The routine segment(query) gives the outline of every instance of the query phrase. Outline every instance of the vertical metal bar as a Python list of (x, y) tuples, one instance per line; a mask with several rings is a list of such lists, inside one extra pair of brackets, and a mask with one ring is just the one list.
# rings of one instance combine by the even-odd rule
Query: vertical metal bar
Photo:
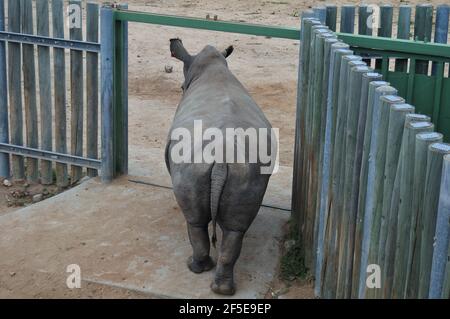
[(432, 122), (435, 123), (436, 129), (438, 132), (440, 128), (439, 124), (440, 124), (439, 118), (440, 120), (440, 109), (441, 103), (442, 89), (444, 73), (444, 62), (438, 62), (436, 65), (436, 72), (435, 76), (436, 76), (434, 93), (433, 114), (432, 118)]
[[(116, 174), (128, 174), (128, 22), (124, 21), (116, 21), (116, 72), (115, 70), (116, 78), (115, 84), (116, 86), (115, 94), (116, 102), (116, 123), (117, 127), (115, 129), (118, 135), (116, 141)], [(127, 9), (129, 5), (125, 4), (121, 4), (118, 9)]]
[(355, 15), (355, 6), (353, 5), (343, 5), (341, 8), (340, 32), (347, 33), (354, 33)]
[[(41, 140), (41, 149), (51, 151), (52, 149), (52, 99), (51, 80), (50, 57), (50, 48), (42, 46), (38, 46), (38, 60), (39, 82), (40, 114)], [(38, 35), (49, 36), (49, 9), (48, 0), (36, 0), (37, 33)], [(40, 169), (41, 177), (41, 183), (45, 185), (53, 183), (52, 165), (52, 161), (41, 160), (41, 165)]]
[[(411, 14), (411, 6), (407, 5), (401, 5), (399, 8), (398, 22), (398, 26), (397, 39), (408, 39), (409, 41), (410, 36)], [(395, 71), (404, 72), (408, 71), (407, 70), (408, 59), (396, 59), (395, 66)]]
[[(65, 50), (60, 48), (53, 48), (54, 78), (54, 94), (55, 116), (55, 150), (59, 153), (67, 153), (67, 130), (66, 107), (66, 77)], [(53, 37), (63, 39), (64, 37), (64, 4), (63, 0), (53, 0), (52, 3)], [(67, 165), (62, 163), (56, 163), (56, 180), (58, 187), (66, 187), (68, 184), (68, 172)]]
[[(83, 113), (84, 91), (83, 52), (76, 50), (70, 50), (70, 70), (71, 92), (71, 151), (72, 155), (81, 156), (83, 155)], [(78, 24), (74, 23), (69, 26), (70, 35), (70, 39), (75, 40), (83, 40), (81, 9), (82, 4), (80, 0), (70, 0), (69, 3), (71, 9), (76, 10), (80, 13)], [(71, 184), (76, 183), (82, 176), (82, 167), (72, 165), (71, 170)]]
[[(87, 106), (86, 112), (87, 122), (86, 145), (87, 143), (87, 157), (98, 159), (98, 89), (99, 85), (98, 80), (98, 53), (94, 52), (86, 52), (86, 84)], [(99, 6), (95, 3), (87, 3), (86, 33), (88, 42), (98, 42), (99, 40), (98, 36), (99, 30)], [(93, 177), (97, 176), (97, 170), (89, 168), (87, 170), (88, 176)]]
[(123, 26), (122, 21), (115, 20), (115, 51), (114, 74), (114, 167), (115, 175), (119, 175), (122, 170), (123, 150), (122, 140), (123, 142), (123, 132), (122, 128), (123, 122), (123, 117), (122, 92), (121, 88), (122, 84), (123, 62)]
[[(8, 107), (7, 90), (7, 80), (6, 57), (6, 50), (4, 41), (0, 41), (0, 143), (8, 143), (9, 141)], [(10, 176), (9, 153), (0, 153), (0, 177), (8, 178)], [(0, 31), (5, 31), (5, 13), (4, 0), (0, 0)]]
[(381, 68), (381, 73), (384, 79), (387, 80), (388, 80), (389, 62), (389, 58), (386, 56), (385, 55), (382, 59)]
[(416, 68), (416, 59), (411, 57), (410, 62), (408, 78), (407, 92), (406, 101), (408, 103), (413, 104), (413, 97), (414, 87)]
[[(446, 4), (438, 5), (436, 11), (435, 33), (434, 40), (435, 43), (447, 43), (448, 39), (449, 16), (450, 12), (450, 6)], [(437, 62), (433, 62), (432, 69), (432, 75), (435, 75), (437, 70)]]
[[(21, 90), (22, 81), (21, 44), (9, 42), (8, 45), (8, 69), (9, 89), (10, 115), (10, 124), (11, 144), (23, 145), (23, 115), (22, 106), (23, 102), (22, 97), (22, 88)], [(8, 18), (8, 31), (10, 32), (21, 33), (21, 1), (14, 1), (8, 1)], [(12, 155), (12, 171), (14, 179), (24, 179), (24, 156)]]
[(108, 182), (112, 180), (114, 176), (114, 143), (113, 139), (114, 135), (114, 54), (115, 25), (114, 20), (114, 12), (111, 6), (105, 5), (101, 8), (101, 26), (100, 30), (101, 38), (101, 112), (102, 130), (101, 134), (102, 138), (102, 166), (101, 173), (103, 182)]

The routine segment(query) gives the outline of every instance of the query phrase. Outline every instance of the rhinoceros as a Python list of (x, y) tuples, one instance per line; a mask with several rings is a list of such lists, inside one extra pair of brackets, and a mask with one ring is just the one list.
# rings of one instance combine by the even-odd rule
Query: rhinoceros
[[(187, 265), (192, 272), (199, 273), (211, 270), (216, 265), (210, 255), (210, 240), (208, 226), (212, 221), (212, 233), (211, 242), (215, 248), (216, 238), (216, 223), (220, 226), (222, 233), (221, 245), (218, 249), (217, 265), (214, 278), (211, 284), (212, 292), (229, 296), (235, 293), (234, 274), (234, 266), (240, 254), (244, 235), (254, 220), (260, 208), (272, 171), (262, 173), (261, 168), (268, 164), (266, 159), (264, 163), (259, 153), (255, 162), (249, 161), (251, 149), (249, 138), (245, 138), (245, 142), (240, 144), (233, 138), (234, 146), (245, 147), (245, 161), (237, 162), (234, 154), (223, 161), (206, 162), (191, 160), (195, 155), (190, 156), (190, 161), (175, 161), (172, 154), (179, 140), (174, 138), (174, 132), (180, 129), (195, 135), (195, 121), (201, 121), (203, 129), (215, 128), (224, 133), (228, 128), (255, 129), (263, 129), (262, 139), (267, 139), (271, 151), (269, 163), (273, 169), (277, 144), (274, 140), (272, 127), (260, 108), (244, 87), (229, 69), (226, 59), (233, 51), (232, 45), (220, 53), (214, 46), (206, 46), (196, 55), (190, 55), (183, 45), (182, 40), (178, 39), (170, 39), (171, 56), (184, 62), (184, 82), (182, 86), (183, 93), (172, 123), (165, 152), (166, 165), (172, 180), (174, 194), (186, 220), (189, 239), (193, 250), (193, 255), (188, 258)], [(194, 149), (193, 153), (204, 150), (209, 141), (202, 141), (199, 149), (195, 142), (188, 144)], [(261, 144), (261, 136), (256, 143)], [(225, 145), (221, 151), (227, 152)]]

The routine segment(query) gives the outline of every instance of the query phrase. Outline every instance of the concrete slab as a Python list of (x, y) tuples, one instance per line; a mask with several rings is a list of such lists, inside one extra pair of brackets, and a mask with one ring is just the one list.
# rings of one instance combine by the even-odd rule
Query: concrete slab
[[(184, 263), (191, 251), (186, 232), (185, 223), (171, 190), (132, 183), (124, 178), (106, 186), (96, 179), (90, 180), (75, 188), (49, 199), (12, 213), (0, 217), (0, 298), (21, 297), (85, 297), (94, 296), (98, 285), (142, 293), (150, 297), (213, 298), (221, 297), (212, 293), (209, 288), (213, 272), (197, 275), (189, 272)], [(241, 256), (236, 267), (237, 298), (263, 298), (275, 274), (280, 254), (279, 243), (290, 214), (282, 211), (263, 207), (246, 236)], [(70, 264), (77, 264), (81, 267), (82, 287), (90, 287), (88, 295), (66, 288), (66, 267)], [(160, 170), (156, 165), (153, 170)]]

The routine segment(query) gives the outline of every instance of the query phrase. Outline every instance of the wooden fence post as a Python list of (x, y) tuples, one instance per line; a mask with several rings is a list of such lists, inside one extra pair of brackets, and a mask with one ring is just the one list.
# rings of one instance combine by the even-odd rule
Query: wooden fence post
[(404, 144), (402, 147), (402, 161), (400, 177), (400, 196), (397, 221), (397, 233), (395, 257), (392, 288), (392, 298), (404, 298), (406, 287), (406, 280), (408, 264), (407, 264), (409, 252), (408, 251), (411, 228), (411, 218), (413, 186), (414, 178), (415, 156), (416, 134), (424, 132), (432, 132), (434, 129), (434, 124), (427, 122), (412, 122), (405, 125), (405, 135)]
[(368, 25), (369, 19), (369, 17), (373, 14), (373, 10), (371, 6), (366, 4), (361, 4), (358, 8), (358, 34), (363, 35), (372, 35), (373, 30), (372, 29), (372, 25)]
[[(405, 123), (403, 128), (402, 139), (397, 167), (391, 196), (391, 202), (389, 206), (389, 216), (390, 220), (388, 222), (389, 228), (387, 232), (386, 242), (385, 244), (386, 250), (385, 255), (386, 253), (386, 267), (383, 272), (384, 277), (391, 287), (392, 286), (395, 258), (395, 253), (397, 238), (397, 224), (400, 196), (400, 188), (404, 148), (407, 143), (406, 140), (408, 134), (404, 133), (408, 124), (414, 122), (430, 122), (430, 117), (420, 114), (408, 113), (405, 117)], [(390, 287), (389, 294), (393, 291)]]
[(367, 173), (366, 192), (364, 206), (363, 235), (361, 253), (359, 288), (359, 298), (364, 298), (366, 294), (366, 274), (367, 266), (373, 262), (373, 255), (375, 243), (374, 241), (377, 236), (378, 228), (376, 217), (376, 205), (378, 198), (380, 187), (380, 168), (382, 163), (384, 166), (384, 160), (381, 155), (385, 145), (385, 138), (382, 137), (386, 130), (384, 127), (388, 122), (388, 112), (390, 104), (398, 103), (402, 99), (392, 95), (387, 95), (392, 93), (395, 94), (396, 90), (389, 86), (380, 86), (375, 90), (374, 101), (372, 108), (371, 124), (370, 129), (371, 134), (370, 141), (370, 146), (367, 158)]
[[(39, 140), (38, 135), (38, 119), (37, 112), (36, 89), (35, 60), (34, 49), (34, 45), (26, 44), (22, 44), (23, 54), (23, 75), (24, 97), (24, 105), (26, 125), (26, 146), (37, 149)], [(22, 15), (22, 33), (27, 34), (33, 34), (33, 15), (32, 0), (24, 0), (20, 3), (23, 6), (21, 11)], [(28, 181), (33, 182), (37, 182), (39, 177), (38, 160), (33, 158), (27, 158), (26, 176)]]
[[(403, 103), (405, 99), (392, 95), (388, 95), (380, 97), (381, 103), (378, 113), (374, 108), (373, 132), (376, 134), (375, 139), (372, 135), (372, 141), (376, 141), (374, 145), (371, 144), (371, 150), (375, 156), (374, 162), (372, 166), (369, 165), (369, 176), (372, 167), (374, 179), (373, 192), (367, 192), (366, 197), (368, 205), (366, 205), (366, 213), (373, 215), (370, 239), (370, 243), (368, 260), (368, 264), (378, 264), (378, 254), (381, 223), (382, 211), (383, 192), (384, 180), (384, 174), (386, 158), (386, 150), (388, 138), (389, 116), (392, 105), (396, 104)], [(368, 291), (368, 297), (375, 297), (380, 293), (379, 289), (372, 289)]]
[(450, 144), (442, 143), (435, 143), (430, 145), (428, 149), (427, 166), (427, 170), (425, 182), (423, 207), (422, 222), (419, 229), (421, 232), (420, 261), (419, 270), (419, 298), (427, 298), (429, 294), (430, 281), (435, 232), (436, 228), (436, 220), (439, 201), (439, 190), (441, 183), (443, 160), (444, 155), (450, 154)]
[[(41, 143), (40, 148), (51, 151), (52, 149), (53, 136), (52, 131), (52, 97), (51, 80), (50, 57), (50, 48), (43, 46), (38, 46), (38, 58), (39, 80), (40, 117), (41, 137)], [(36, 0), (37, 34), (43, 36), (49, 36), (49, 9), (48, 0)], [(52, 162), (50, 161), (41, 160), (40, 172), (41, 178), (41, 183), (45, 185), (53, 183)]]
[[(430, 4), (418, 4), (416, 7), (416, 11), (414, 25), (414, 39), (427, 42), (431, 41), (432, 26), (433, 10), (433, 6)], [(415, 72), (418, 74), (428, 74), (429, 61), (418, 60), (416, 61)]]
[(390, 294), (390, 289), (391, 283), (388, 279), (388, 269), (393, 262), (388, 257), (386, 252), (391, 251), (387, 246), (387, 237), (390, 232), (395, 232), (397, 214), (393, 212), (394, 216), (390, 216), (391, 197), (393, 192), (395, 178), (397, 171), (403, 133), (406, 115), (414, 112), (414, 107), (408, 104), (394, 104), (391, 109), (389, 116), (388, 137), (386, 151), (386, 159), (384, 173), (383, 198), (382, 204), (381, 217), (380, 235), (378, 257), (378, 263), (383, 271), (381, 296), (388, 298), (385, 293)]
[[(432, 143), (442, 142), (443, 136), (442, 134), (434, 132), (429, 132), (425, 133), (419, 133), (416, 137), (414, 171), (412, 212), (411, 215), (411, 225), (409, 238), (407, 267), (405, 289), (405, 298), (417, 298), (417, 286), (419, 263), (419, 254), (421, 242), (420, 237), (421, 234), (418, 228), (421, 227), (425, 183), (427, 166), (428, 148)], [(412, 289), (414, 289), (414, 294), (412, 294)]]
[[(8, 111), (7, 70), (6, 65), (6, 50), (4, 41), (0, 41), (0, 143), (9, 143), (9, 134)], [(0, 153), (0, 177), (9, 178), (10, 176), (9, 153)], [(0, 31), (5, 31), (5, 13), (4, 0), (0, 0)]]
[(333, 175), (333, 168), (335, 159), (334, 148), (334, 142), (336, 129), (338, 104), (340, 85), (342, 84), (340, 81), (340, 73), (343, 56), (352, 55), (353, 51), (346, 49), (337, 49), (334, 53), (334, 63), (332, 72), (333, 76), (332, 81), (331, 94), (328, 98), (328, 102), (332, 110), (331, 115), (330, 147), (331, 157), (329, 179), (327, 211), (328, 217), (327, 226), (325, 230), (325, 235), (326, 237), (324, 249), (324, 274), (322, 288), (324, 298), (331, 298), (335, 297), (337, 281), (336, 275), (337, 269), (337, 243), (338, 245), (337, 236), (338, 232), (337, 231), (338, 226), (337, 215), (331, 208), (331, 204), (333, 200), (333, 188), (331, 182)]
[[(448, 39), (449, 18), (450, 12), (450, 6), (447, 4), (437, 5), (436, 12), (435, 32), (434, 39), (434, 43), (447, 43)], [(436, 75), (437, 71), (438, 63), (433, 62), (432, 69), (432, 75)]]
[(320, 51), (316, 44), (319, 34), (324, 33), (328, 33), (328, 29), (321, 25), (316, 25), (311, 27), (311, 40), (310, 59), (309, 80), (311, 84), (308, 89), (308, 100), (306, 112), (306, 117), (307, 121), (306, 126), (306, 176), (307, 176), (306, 187), (305, 215), (304, 232), (304, 237), (305, 263), (310, 270), (314, 271), (314, 225), (315, 220), (316, 204), (315, 200), (317, 195), (317, 149), (318, 125), (317, 121), (321, 121), (318, 108), (315, 93), (320, 90), (315, 90), (315, 85), (322, 79), (316, 80), (321, 71), (321, 67), (323, 63), (317, 55)]
[[(380, 6), (380, 16), (379, 21), (380, 23), (377, 35), (380, 37), (385, 37), (390, 38), (392, 35), (393, 10), (393, 6), (389, 4), (385, 4)], [(382, 69), (382, 61), (380, 60), (376, 60), (376, 65), (375, 67), (378, 71)]]
[[(408, 5), (399, 5), (398, 23), (398, 27), (397, 38), (400, 39), (410, 39), (411, 14), (412, 8)], [(399, 72), (406, 72), (407, 70), (408, 59), (396, 59), (395, 64), (395, 70)]]
[(322, 6), (318, 7), (313, 7), (314, 17), (318, 20), (319, 20), (322, 25), (325, 25), (326, 23), (326, 13), (327, 15), (326, 7)]
[(322, 175), (320, 192), (319, 213), (319, 222), (317, 248), (316, 266), (315, 277), (315, 292), (316, 296), (321, 296), (323, 293), (322, 287), (323, 269), (325, 245), (325, 234), (328, 223), (329, 182), (332, 157), (331, 146), (332, 116), (334, 107), (333, 102), (333, 90), (335, 87), (335, 77), (334, 70), (336, 62), (335, 57), (336, 51), (342, 49), (348, 49), (348, 45), (341, 42), (334, 42), (327, 38), (325, 46), (325, 52), (326, 56), (325, 60), (330, 62), (325, 64), (328, 71), (328, 77), (324, 75), (324, 78), (327, 82), (327, 96), (325, 100), (326, 112), (325, 121), (325, 128), (323, 146), (323, 159), (321, 163)]
[[(358, 205), (360, 189), (366, 185), (360, 185), (361, 177), (362, 159), (363, 155), (364, 139), (366, 127), (366, 122), (369, 111), (369, 107), (372, 108), (373, 104), (373, 97), (374, 89), (371, 90), (371, 87), (376, 88), (378, 84), (383, 86), (387, 82), (380, 81), (382, 77), (381, 74), (371, 72), (363, 74), (361, 92), (360, 107), (356, 137), (355, 160), (352, 185), (353, 184), (351, 203), (351, 211), (356, 210), (355, 223), (355, 230), (353, 255), (352, 280), (352, 298), (357, 298), (358, 294), (361, 250), (362, 238), (362, 223), (363, 219), (360, 212)], [(374, 86), (370, 85), (374, 82)]]
[[(67, 131), (66, 108), (66, 77), (65, 50), (60, 48), (53, 48), (54, 78), (54, 94), (55, 116), (55, 151), (61, 153), (67, 153)], [(53, 37), (64, 39), (64, 4), (63, 0), (52, 0)], [(68, 172), (66, 164), (56, 163), (56, 180), (58, 187), (68, 187)]]
[[(71, 50), (70, 55), (71, 102), (71, 151), (72, 155), (83, 156), (83, 119), (84, 97), (83, 93), (84, 83), (83, 58), (83, 51)], [(69, 27), (70, 35), (70, 39), (80, 41), (83, 39), (82, 22), (80, 18), (80, 24), (71, 26)], [(82, 167), (73, 165), (71, 167), (71, 184), (75, 183), (81, 179), (82, 175)], [(69, 6), (79, 6), (81, 12), (82, 1), (78, 0), (69, 0)]]
[(356, 146), (358, 122), (360, 109), (362, 84), (363, 75), (371, 71), (370, 67), (364, 66), (354, 66), (350, 72), (348, 98), (349, 96), (346, 124), (346, 129), (344, 133), (345, 143), (344, 171), (343, 180), (343, 206), (341, 225), (341, 240), (340, 255), (342, 255), (339, 271), (339, 278), (343, 278), (338, 282), (338, 289), (340, 289), (344, 298), (351, 298), (354, 239), (354, 234), (356, 223), (356, 209), (352, 203), (353, 199), (352, 192), (354, 187), (353, 182), (353, 176), (355, 161)]
[[(350, 55), (343, 55), (341, 61), (339, 75), (339, 88), (337, 102), (336, 124), (334, 141), (332, 175), (331, 179), (332, 183), (332, 201), (330, 205), (330, 210), (336, 222), (333, 230), (332, 239), (336, 250), (331, 261), (331, 265), (335, 268), (334, 276), (339, 270), (339, 261), (341, 257), (339, 256), (340, 248), (340, 229), (342, 212), (343, 196), (342, 188), (343, 182), (343, 175), (345, 152), (345, 123), (347, 115), (348, 79), (350, 64), (353, 61), (357, 61), (363, 64), (360, 56)], [(335, 284), (338, 285), (338, 279)], [(335, 296), (338, 298), (341, 296), (337, 295)], [(338, 291), (336, 285), (336, 292)]]
[(326, 5), (326, 25), (330, 30), (334, 32), (336, 31), (337, 13), (337, 6), (335, 5)]
[(292, 212), (294, 223), (298, 231), (299, 241), (304, 248), (304, 236), (303, 236), (305, 220), (306, 180), (306, 168), (307, 156), (306, 152), (307, 148), (306, 130), (308, 102), (309, 80), (310, 55), (311, 43), (311, 26), (320, 24), (320, 22), (312, 18), (305, 18), (302, 20), (301, 39), (302, 43), (300, 52), (299, 63), (298, 89), (296, 117), (296, 140), (295, 159), (293, 172), (292, 203)]
[(354, 33), (355, 15), (355, 6), (353, 5), (345, 5), (341, 6), (341, 15), (340, 28), (340, 32), (347, 33)]
[[(450, 248), (450, 229), (449, 225), (450, 221), (450, 155), (445, 155), (443, 161), (443, 165), (440, 189), (439, 203), (438, 208), (438, 213), (436, 221), (435, 244), (433, 254), (430, 283), (429, 298), (449, 298), (443, 294), (448, 292), (443, 291), (443, 289), (446, 281), (450, 280), (446, 275), (446, 268), (450, 270), (450, 257), (448, 253)], [(447, 272), (447, 276), (449, 276), (450, 272)]]
[[(8, 45), (8, 65), (14, 67), (8, 67), (8, 77), (9, 83), (8, 87), (10, 107), (10, 135), (11, 143), (17, 145), (23, 146), (23, 115), (22, 106), (23, 102), (22, 97), (22, 79), (21, 44), (9, 42)], [(8, 17), (16, 17), (13, 19), (8, 19), (8, 32), (21, 33), (21, 1), (8, 1)], [(20, 180), (24, 178), (24, 161), (23, 156), (16, 155), (12, 155), (12, 174), (14, 179)]]
[[(295, 227), (300, 230), (303, 224), (300, 220), (301, 213), (299, 200), (303, 191), (302, 185), (303, 179), (303, 172), (302, 170), (304, 142), (305, 107), (305, 92), (307, 92), (307, 69), (309, 66), (309, 45), (307, 44), (309, 40), (307, 30), (311, 25), (307, 26), (306, 21), (312, 19), (303, 17), (307, 14), (303, 11), (303, 16), (301, 20), (301, 46), (299, 54), (299, 65), (297, 87), (296, 123), (295, 132), (294, 157), (293, 172), (292, 191), (291, 214)], [(301, 231), (299, 231), (299, 241), (302, 242), (301, 237)]]
[(313, 147), (311, 149), (311, 186), (310, 184), (311, 194), (310, 201), (311, 205), (310, 211), (312, 224), (310, 229), (311, 229), (313, 237), (311, 244), (311, 250), (312, 254), (310, 271), (315, 272), (315, 267), (318, 227), (319, 222), (318, 215), (320, 196), (319, 198), (320, 182), (320, 161), (322, 145), (322, 121), (325, 111), (323, 107), (325, 105), (323, 99), (324, 97), (323, 92), (325, 88), (323, 76), (324, 70), (324, 45), (325, 39), (332, 39), (336, 37), (325, 29), (320, 31), (316, 31), (314, 50), (316, 56), (314, 69), (313, 84), (314, 91), (312, 97), (313, 97), (312, 122), (311, 132), (312, 136), (311, 142)]

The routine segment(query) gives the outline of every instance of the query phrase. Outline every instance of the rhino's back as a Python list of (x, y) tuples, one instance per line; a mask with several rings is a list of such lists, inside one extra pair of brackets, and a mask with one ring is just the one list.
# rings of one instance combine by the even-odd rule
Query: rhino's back
[(194, 120), (202, 120), (203, 128), (213, 127), (220, 128), (270, 128), (272, 127), (262, 111), (246, 90), (236, 78), (230, 72), (210, 78), (206, 76), (196, 81), (185, 95), (181, 101), (174, 119), (172, 128), (182, 127), (191, 128)]

